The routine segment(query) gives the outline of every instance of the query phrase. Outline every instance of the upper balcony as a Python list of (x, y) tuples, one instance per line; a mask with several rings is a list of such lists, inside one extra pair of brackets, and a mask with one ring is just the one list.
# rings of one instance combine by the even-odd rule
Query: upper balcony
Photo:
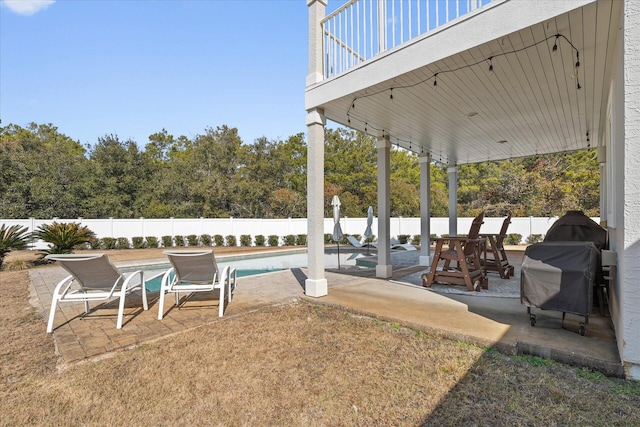
[(357, 66), (381, 53), (422, 36), (427, 37), (435, 32), (440, 31), (465, 19), (471, 18), (491, 3), (495, 4), (505, 0), (392, 0), (388, 1), (376, 0), (351, 0), (321, 21), (323, 38), (322, 42), (323, 56), (323, 78), (330, 78)]
[(393, 144), (451, 165), (470, 163), (576, 150), (602, 145), (611, 77), (620, 54), (615, 48), (619, 34), (624, 2), (616, 0), (352, 0), (327, 16), (323, 15), (325, 0), (308, 0), (310, 7), (310, 58), (305, 98), (305, 109), (320, 109), (329, 121), (379, 137), (388, 137)]

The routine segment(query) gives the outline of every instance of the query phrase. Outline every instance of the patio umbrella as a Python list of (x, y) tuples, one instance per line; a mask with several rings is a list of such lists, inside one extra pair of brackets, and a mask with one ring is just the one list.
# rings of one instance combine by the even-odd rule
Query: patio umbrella
[[(364, 236), (368, 239), (370, 239), (373, 235), (372, 231), (373, 215), (373, 207), (369, 205), (367, 213), (367, 226), (364, 232)], [(367, 245), (367, 254), (369, 254), (369, 245)]]
[(337, 243), (338, 263), (338, 269), (340, 269), (340, 265), (339, 244), (343, 237), (343, 233), (341, 229), (340, 222), (340, 201), (337, 195), (334, 195), (332, 201), (333, 210), (334, 228), (332, 238)]

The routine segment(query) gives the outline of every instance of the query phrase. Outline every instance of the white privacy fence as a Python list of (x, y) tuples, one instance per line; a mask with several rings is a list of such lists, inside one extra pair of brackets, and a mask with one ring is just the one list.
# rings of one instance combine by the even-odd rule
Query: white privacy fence
[[(253, 243), (256, 235), (262, 235), (266, 238), (271, 235), (279, 236), (281, 245), (283, 236), (307, 234), (307, 218), (271, 219), (225, 218), (199, 218), (195, 219), (177, 218), (156, 219), (152, 218), (122, 219), (87, 219), (83, 218), (69, 219), (30, 219), (0, 219), (0, 224), (24, 226), (31, 232), (44, 224), (50, 224), (54, 221), (66, 223), (72, 222), (79, 223), (87, 227), (96, 234), (98, 238), (127, 238), (131, 241), (132, 237), (158, 237), (167, 236), (210, 235), (235, 236), (239, 243), (241, 235), (250, 235)], [(521, 234), (523, 244), (528, 236), (535, 234), (545, 235), (548, 229), (559, 218), (529, 217), (513, 218), (507, 233)], [(420, 218), (411, 218), (395, 217), (390, 219), (390, 233), (393, 238), (402, 235), (420, 235)], [(364, 235), (368, 219), (343, 217), (340, 221), (343, 234)], [(449, 218), (430, 218), (430, 233), (439, 236), (449, 233)], [(498, 233), (502, 224), (504, 217), (490, 218), (485, 217), (480, 233)], [(474, 218), (458, 218), (457, 229), (459, 234), (467, 233)], [(324, 218), (324, 232), (330, 235), (333, 231), (334, 223), (332, 218)], [(43, 242), (34, 242), (34, 249), (47, 249), (47, 244)], [(377, 235), (377, 218), (374, 218), (372, 230)], [(600, 218), (591, 218), (598, 223)]]

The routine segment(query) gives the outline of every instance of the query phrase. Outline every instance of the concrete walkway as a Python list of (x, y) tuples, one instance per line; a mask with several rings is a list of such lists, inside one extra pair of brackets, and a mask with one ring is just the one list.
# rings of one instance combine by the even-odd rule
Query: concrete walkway
[[(315, 304), (324, 304), (382, 319), (401, 323), (436, 335), (486, 346), (493, 346), (504, 353), (534, 355), (595, 369), (612, 376), (623, 376), (624, 372), (619, 358), (611, 318), (600, 316), (596, 309), (590, 316), (586, 336), (580, 336), (577, 332), (582, 317), (567, 315), (563, 324), (562, 313), (533, 309), (537, 316), (536, 326), (531, 328), (525, 307), (520, 304), (519, 298), (496, 297), (443, 293), (402, 282), (402, 278), (421, 272), (422, 267), (406, 265), (406, 260), (393, 265), (397, 271), (392, 281), (374, 278), (371, 269), (326, 271), (330, 294), (319, 299), (304, 296), (305, 269), (295, 269), (241, 278), (233, 300), (226, 309), (224, 318), (217, 318), (217, 299), (210, 294), (196, 294), (190, 298), (183, 298), (179, 307), (171, 307), (172, 297), (165, 304), (165, 318), (157, 321), (157, 292), (150, 294), (150, 311), (143, 311), (139, 295), (127, 300), (124, 325), (121, 330), (115, 329), (117, 302), (102, 304), (85, 316), (82, 304), (64, 304), (56, 312), (54, 335), (57, 350), (66, 363), (145, 343), (194, 328), (251, 312), (264, 307), (304, 299)], [(31, 269), (32, 302), (47, 318), (53, 287), (67, 274), (59, 267)], [(489, 286), (497, 278), (490, 274)], [(520, 280), (517, 276), (511, 279), (517, 285)]]

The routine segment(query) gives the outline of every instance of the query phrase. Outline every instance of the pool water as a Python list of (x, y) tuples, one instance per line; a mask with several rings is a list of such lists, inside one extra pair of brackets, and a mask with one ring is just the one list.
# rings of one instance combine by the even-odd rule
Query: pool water
[[(280, 271), (284, 269), (245, 269), (241, 270), (237, 270), (237, 277), (244, 277), (267, 273), (276, 271)], [(160, 290), (162, 278), (164, 276), (160, 275), (149, 280), (145, 280), (146, 286), (147, 291), (152, 292), (156, 292)], [(161, 271), (155, 270), (145, 271), (145, 275), (151, 276), (162, 273)]]

